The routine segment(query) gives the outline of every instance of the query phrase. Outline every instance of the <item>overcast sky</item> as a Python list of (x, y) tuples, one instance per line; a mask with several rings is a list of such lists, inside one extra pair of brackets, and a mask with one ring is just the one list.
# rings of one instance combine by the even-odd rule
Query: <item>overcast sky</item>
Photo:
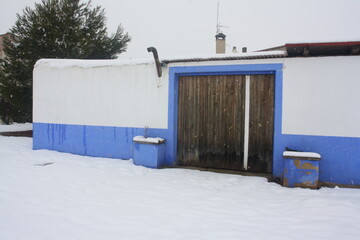
[[(292, 42), (360, 40), (360, 0), (92, 0), (93, 5), (100, 5), (105, 8), (109, 33), (114, 33), (120, 23), (131, 36), (132, 40), (128, 47), (128, 51), (120, 56), (120, 58), (148, 58), (149, 54), (145, 49), (150, 46), (157, 47), (160, 57), (214, 54), (215, 50), (215, 42), (217, 11), (217, 3), (220, 3), (220, 24), (228, 27), (222, 29), (223, 33), (227, 35), (227, 52), (231, 52), (232, 47), (237, 46), (238, 50), (245, 46), (251, 51), (272, 47)], [(35, 2), (42, 2), (38, 0), (1, 0), (2, 5), (0, 17), (0, 34), (7, 32), (14, 24), (16, 20), (16, 12), (21, 14), (25, 6), (33, 7)]]

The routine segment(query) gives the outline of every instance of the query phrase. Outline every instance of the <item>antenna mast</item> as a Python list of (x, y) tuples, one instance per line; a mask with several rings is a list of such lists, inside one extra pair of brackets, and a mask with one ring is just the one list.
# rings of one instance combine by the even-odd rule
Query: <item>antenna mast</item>
[(219, 1), (217, 4), (217, 19), (216, 30), (216, 34), (222, 33), (221, 28), (228, 28), (228, 26), (221, 25), (220, 21), (219, 20), (219, 8), (220, 10)]
[(217, 4), (217, 20), (216, 29), (216, 33), (217, 35), (220, 31), (219, 18), (219, 1)]

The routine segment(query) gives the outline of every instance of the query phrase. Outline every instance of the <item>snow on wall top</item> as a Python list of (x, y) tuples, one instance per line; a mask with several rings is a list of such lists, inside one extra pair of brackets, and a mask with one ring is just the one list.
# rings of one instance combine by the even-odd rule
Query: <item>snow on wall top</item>
[(239, 53), (217, 54), (191, 56), (175, 57), (167, 58), (163, 58), (162, 62), (168, 63), (175, 62), (179, 62), (200, 61), (210, 61), (231, 60), (235, 60), (250, 59), (265, 58), (286, 57), (287, 55), (286, 51), (268, 51), (266, 52), (261, 52)]
[(132, 65), (149, 64), (153, 63), (154, 59), (143, 59), (131, 60), (133, 59), (125, 60), (112, 59), (100, 60), (93, 60), (73, 59), (41, 59), (36, 62), (35, 67), (42, 66), (46, 66), (52, 68), (58, 68), (60, 69), (74, 67), (86, 68), (103, 67), (119, 66), (128, 65)]
[[(95, 60), (73, 59), (41, 59), (36, 62), (35, 67), (44, 66), (52, 68), (56, 68), (60, 69), (74, 67), (86, 68), (118, 66), (131, 65), (151, 64), (155, 62), (153, 58), (148, 59), (127, 59)], [(201, 55), (187, 56), (183, 56), (164, 58), (160, 59), (165, 62), (197, 60), (197, 61), (206, 60), (234, 60), (241, 59), (264, 58), (277, 56), (282, 57), (286, 56), (286, 51), (269, 51), (267, 52), (262, 52), (240, 53), (218, 54)]]
[(197, 55), (178, 56), (166, 57), (162, 59), (165, 59), (172, 60), (180, 58), (215, 58), (234, 57), (239, 57), (250, 56), (248, 57), (255, 56), (262, 56), (275, 55), (286, 54), (286, 51), (269, 51), (265, 52), (257, 52), (239, 53), (234, 53), (216, 54)]
[(310, 158), (315, 158), (320, 159), (321, 157), (322, 156), (318, 153), (310, 152), (302, 152), (290, 151), (287, 151), (283, 152), (283, 157), (289, 158), (293, 157)]
[(133, 139), (134, 142), (139, 143), (156, 144), (160, 144), (165, 142), (165, 139), (158, 137), (149, 137), (139, 136), (135, 136)]

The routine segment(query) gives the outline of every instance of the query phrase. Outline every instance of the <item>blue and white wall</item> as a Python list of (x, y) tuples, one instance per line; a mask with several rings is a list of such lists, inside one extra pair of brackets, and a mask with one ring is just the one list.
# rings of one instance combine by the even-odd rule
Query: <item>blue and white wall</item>
[(157, 78), (155, 65), (147, 62), (141, 63), (132, 63), (110, 60), (93, 61), (83, 60), (39, 60), (35, 66), (34, 75), (33, 99), (34, 103), (33, 115), (34, 129), (34, 149), (48, 149), (85, 155), (110, 157), (127, 159), (132, 158), (132, 140), (135, 135), (143, 135), (145, 126), (150, 127), (149, 134), (167, 138), (168, 90), (168, 83), (166, 73), (163, 78)]
[(350, 56), (348, 57), (333, 57), (303, 58), (286, 59), (283, 71), (283, 90), (282, 99), (283, 103), (282, 118), (282, 133), (276, 153), (280, 158), (279, 148), (286, 146), (301, 150), (319, 152), (323, 158), (320, 162), (320, 181), (347, 184), (360, 184), (360, 113), (358, 105), (360, 101), (360, 73), (357, 69), (360, 64), (360, 56)]
[(173, 63), (163, 69), (163, 77), (157, 78), (155, 65), (151, 63), (131, 63), (110, 61), (40, 60), (34, 68), (34, 149), (49, 149), (86, 155), (120, 158), (132, 158), (132, 138), (136, 135), (142, 135), (145, 126), (150, 126), (149, 135), (166, 138), (166, 165), (173, 165), (176, 158), (177, 88), (178, 77), (182, 75), (205, 74), (243, 74), (272, 73), (276, 74), (275, 87), (275, 96), (274, 175), (282, 178), (284, 161), (281, 154), (286, 147), (306, 151), (319, 152), (322, 156), (320, 163), (320, 181), (360, 185), (360, 112), (357, 105), (360, 101), (360, 74), (357, 69), (360, 64), (360, 56), (341, 57), (287, 58), (252, 60), (202, 62), (190, 63)]

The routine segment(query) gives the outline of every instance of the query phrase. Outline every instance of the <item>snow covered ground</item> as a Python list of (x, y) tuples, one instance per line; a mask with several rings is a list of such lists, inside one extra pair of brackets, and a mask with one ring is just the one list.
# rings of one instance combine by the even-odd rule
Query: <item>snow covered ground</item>
[(8, 132), (25, 131), (32, 130), (32, 123), (15, 123), (11, 125), (4, 125), (0, 124), (0, 132)]
[(360, 239), (360, 189), (323, 188), (318, 190), (284, 188), (274, 183), (268, 183), (264, 178), (215, 173), (181, 169), (148, 169), (133, 165), (131, 161), (86, 157), (43, 150), (32, 151), (32, 138), (0, 136), (0, 240), (70, 240), (167, 239), (277, 239)]

